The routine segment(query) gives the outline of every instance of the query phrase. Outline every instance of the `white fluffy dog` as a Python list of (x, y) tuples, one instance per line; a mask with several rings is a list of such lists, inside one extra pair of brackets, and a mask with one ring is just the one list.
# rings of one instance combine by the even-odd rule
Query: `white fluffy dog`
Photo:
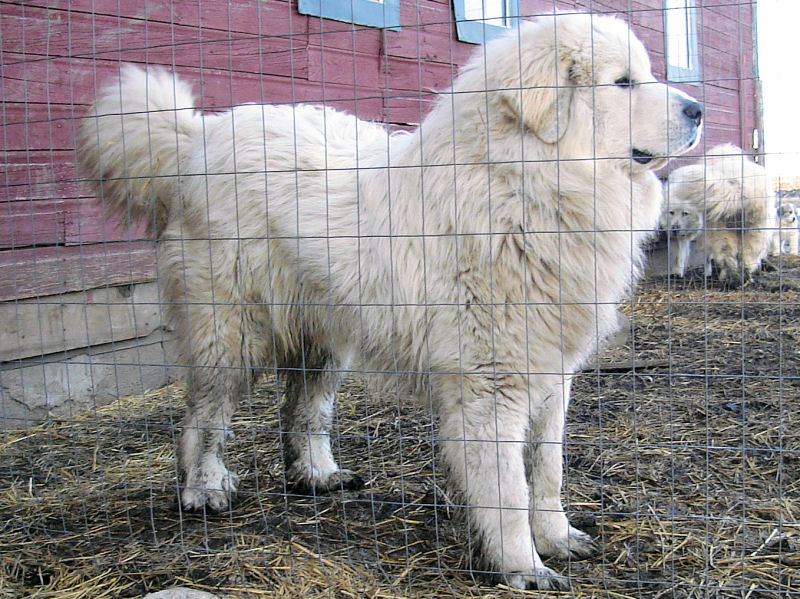
[(797, 206), (789, 202), (782, 202), (778, 211), (778, 228), (773, 237), (771, 255), (776, 256), (784, 252), (795, 255), (800, 254), (800, 230), (798, 229)]
[(670, 176), (665, 185), (665, 201), (662, 211), (659, 226), (667, 235), (669, 262), (669, 274), (683, 277), (691, 254), (691, 244), (701, 233), (703, 229), (703, 216), (702, 209), (684, 197), (680, 179)]
[(80, 131), (80, 155), (85, 170), (99, 182), (102, 200), (121, 212), (148, 218), (159, 239), (159, 273), (165, 301), (182, 345), (181, 359), (189, 368), (189, 405), (178, 449), (184, 507), (226, 509), (238, 479), (223, 463), (226, 428), (255, 367), (276, 367), (287, 383), (282, 422), (290, 478), (318, 491), (359, 485), (356, 475), (337, 466), (328, 440), (338, 379), (356, 359), (371, 370), (398, 376), (432, 397), (440, 423), (439, 447), (489, 566), (514, 587), (564, 588), (567, 581), (542, 564), (540, 555), (587, 556), (596, 547), (588, 535), (570, 526), (561, 504), (562, 436), (571, 378), (617, 322), (616, 307), (631, 286), (642, 261), (639, 243), (657, 224), (662, 194), (653, 170), (664, 166), (670, 153), (688, 151), (699, 138), (703, 109), (693, 98), (653, 80), (646, 51), (622, 21), (609, 17), (569, 14), (541, 18), (479, 50), (415, 132), (395, 137), (382, 127), (325, 107), (244, 105), (224, 114), (199, 114), (189, 86), (163, 71), (124, 67), (120, 80), (105, 86)]
[(691, 203), (704, 213), (705, 230), (698, 238), (698, 249), (705, 257), (707, 277), (716, 269), (719, 280), (726, 282), (742, 282), (751, 278), (770, 249), (776, 226), (775, 198), (764, 168), (746, 157), (742, 149), (730, 144), (721, 144), (710, 149), (701, 163), (677, 169), (669, 177), (669, 200), (678, 204)]

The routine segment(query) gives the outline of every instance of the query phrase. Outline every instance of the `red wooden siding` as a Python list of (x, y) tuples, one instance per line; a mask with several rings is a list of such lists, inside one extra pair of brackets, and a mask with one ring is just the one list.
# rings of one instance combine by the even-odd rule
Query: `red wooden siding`
[[(152, 244), (146, 240), (140, 223), (128, 228), (104, 213), (91, 199), (91, 189), (79, 182), (74, 153), (74, 130), (99, 86), (116, 75), (121, 61), (167, 65), (192, 82), (204, 108), (214, 110), (245, 102), (324, 102), (367, 118), (402, 126), (420, 122), (434, 100), (433, 90), (445, 88), (476, 46), (456, 41), (449, 0), (401, 1), (401, 31), (384, 31), (299, 15), (289, 0), (243, 0), (235, 3), (188, 0), (161, 2), (102, 0), (34, 0), (18, 4), (4, 4), (0, 13), (2, 134), (0, 138), (0, 301), (148, 280), (154, 277)], [(681, 86), (708, 106), (706, 144), (729, 141), (749, 146), (752, 129), (757, 126), (753, 55), (752, 7), (749, 3), (697, 1), (703, 84)], [(664, 78), (663, 0), (564, 0), (558, 6), (619, 14), (630, 22), (649, 50), (656, 75)], [(553, 0), (521, 0), (522, 14), (531, 16), (552, 10)]]
[(109, 242), (65, 247), (55, 246), (26, 248), (4, 253), (8, 255), (0, 264), (0, 301), (38, 296), (55, 295), (79, 290), (141, 282), (152, 279), (154, 272), (154, 256), (150, 242)]

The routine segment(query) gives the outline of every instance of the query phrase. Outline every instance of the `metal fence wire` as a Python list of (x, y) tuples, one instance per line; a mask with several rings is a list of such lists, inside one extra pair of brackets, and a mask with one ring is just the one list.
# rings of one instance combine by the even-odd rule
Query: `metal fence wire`
[[(800, 278), (797, 155), (776, 142), (794, 123), (779, 123), (765, 66), (778, 35), (761, 23), (755, 0), (278, 0), (127, 2), (37, 1), (0, 3), (0, 108), (2, 115), (0, 226), (0, 597), (76, 598), (423, 597), (529, 597), (532, 589), (581, 597), (638, 598), (674, 597), (800, 598)], [(763, 8), (791, 11), (790, 3), (764, 0)]]

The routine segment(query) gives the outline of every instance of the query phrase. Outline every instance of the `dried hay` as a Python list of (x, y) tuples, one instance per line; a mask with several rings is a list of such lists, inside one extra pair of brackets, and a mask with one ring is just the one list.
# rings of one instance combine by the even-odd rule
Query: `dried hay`
[[(541, 595), (496, 587), (488, 576), (470, 570), (468, 533), (445, 492), (436, 460), (435, 431), (425, 402), (382, 402), (360, 379), (348, 383), (339, 401), (335, 441), (342, 463), (356, 468), (369, 483), (365, 490), (309, 497), (293, 495), (284, 483), (274, 379), (263, 381), (243, 403), (228, 450), (242, 477), (242, 490), (232, 511), (219, 515), (182, 513), (177, 502), (173, 455), (176, 423), (182, 412), (183, 386), (174, 385), (140, 397), (128, 398), (86, 414), (3, 435), (0, 447), (0, 596), (72, 599), (134, 597), (179, 584), (233, 598), (360, 597), (520, 597)], [(573, 591), (582, 597), (800, 597), (800, 259), (782, 258), (778, 268), (742, 289), (724, 290), (699, 278), (676, 282), (661, 278), (646, 280), (625, 310), (635, 329), (630, 346), (608, 350), (575, 382), (566, 447), (566, 496), (573, 522), (597, 536), (605, 551), (593, 559), (569, 563), (550, 560), (549, 565), (573, 576)]]

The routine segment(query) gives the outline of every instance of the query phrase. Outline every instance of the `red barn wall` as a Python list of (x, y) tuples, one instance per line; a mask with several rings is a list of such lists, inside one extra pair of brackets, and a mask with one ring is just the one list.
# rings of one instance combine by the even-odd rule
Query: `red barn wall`
[[(0, 102), (3, 116), (0, 163), (0, 301), (48, 296), (97, 287), (150, 281), (154, 275), (152, 244), (143, 238), (142, 226), (124, 227), (94, 204), (75, 167), (74, 130), (99, 86), (117, 74), (121, 61), (166, 65), (193, 82), (205, 110), (218, 110), (243, 102), (324, 102), (356, 113), (361, 117), (406, 126), (420, 121), (432, 105), (434, 90), (446, 87), (475, 46), (457, 41), (448, 0), (401, 0), (401, 31), (386, 31), (298, 15), (295, 4), (284, 0), (242, 0), (234, 3), (191, 0), (159, 2), (104, 0), (37, 0), (16, 4), (3, 4), (0, 14), (1, 55)], [(752, 6), (747, 2), (698, 0), (698, 24), (703, 83), (679, 86), (705, 103), (708, 111), (705, 145), (729, 140), (752, 150), (752, 130), (758, 125), (754, 66)], [(616, 13), (628, 20), (650, 51), (656, 76), (664, 78), (663, 0), (576, 0), (559, 2), (558, 7)], [(553, 9), (553, 0), (521, 0), (523, 15), (533, 15)]]

